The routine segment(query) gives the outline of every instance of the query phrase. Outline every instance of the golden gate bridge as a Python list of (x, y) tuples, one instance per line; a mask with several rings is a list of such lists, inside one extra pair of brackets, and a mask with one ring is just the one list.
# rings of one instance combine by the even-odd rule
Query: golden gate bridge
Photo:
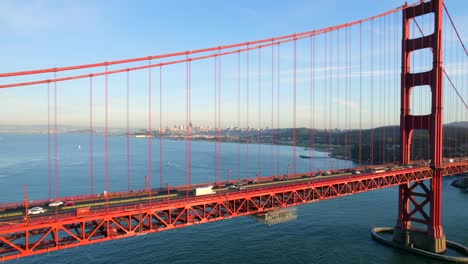
[[(331, 27), (265, 39), (195, 50), (113, 61), (0, 74), (3, 81), (0, 88), (12, 90), (22, 87), (47, 90), (47, 199), (29, 201), (26, 188), (24, 202), (0, 204), (0, 260), (9, 260), (43, 253), (248, 215), (262, 215), (283, 208), (395, 186), (399, 187), (399, 203), (395, 228), (373, 229), (373, 236), (379, 241), (421, 254), (453, 261), (468, 262), (468, 258), (443, 255), (449, 246), (464, 254), (468, 252), (466, 247), (446, 239), (441, 219), (441, 177), (468, 172), (468, 129), (457, 123), (467, 122), (466, 85), (466, 62), (468, 53), (448, 10), (442, 0), (408, 4), (371, 17)], [(89, 124), (89, 193), (75, 196), (60, 196), (60, 185), (58, 139), (60, 135), (59, 117), (66, 119), (75, 109), (70, 103), (78, 100), (78, 107)], [(168, 135), (167, 125), (181, 120), (185, 121), (174, 137), (185, 141), (185, 184), (176, 186), (165, 185), (171, 176), (164, 173), (165, 155), (164, 142)], [(109, 138), (118, 118), (126, 125), (127, 191), (113, 189), (109, 165)], [(147, 140), (147, 171), (144, 190), (132, 190), (130, 143), (132, 118), (142, 119), (145, 115), (146, 128), (141, 136)], [(215, 124), (205, 131), (202, 138), (213, 142), (213, 182), (201, 183), (193, 180), (192, 141), (199, 138), (199, 124)], [(105, 154), (103, 175), (96, 174), (93, 140), (100, 124), (103, 128)], [(315, 157), (303, 156), (310, 162), (309, 171), (297, 169), (298, 147), (310, 151), (317, 149), (329, 153), (319, 170)], [(236, 168), (228, 168), (228, 178), (224, 181), (222, 150), (225, 140), (237, 144)], [(292, 149), (286, 173), (280, 172), (278, 144), (292, 145)], [(111, 112), (116, 89), (120, 91), (124, 112)], [(354, 160), (356, 167), (342, 168), (331, 161), (335, 158)], [(105, 192), (95, 193), (96, 176), (105, 178)], [(270, 148), (269, 163), (260, 158), (261, 148)], [(392, 231), (393, 239), (388, 241), (378, 234)], [(139, 100), (132, 97), (136, 90), (143, 95)], [(235, 128), (226, 131), (227, 124), (235, 124)], [(103, 96), (96, 96), (96, 89), (102, 89)], [(144, 103), (147, 112), (139, 112)], [(70, 98), (65, 93), (75, 89)], [(152, 183), (159, 175), (159, 184)]]

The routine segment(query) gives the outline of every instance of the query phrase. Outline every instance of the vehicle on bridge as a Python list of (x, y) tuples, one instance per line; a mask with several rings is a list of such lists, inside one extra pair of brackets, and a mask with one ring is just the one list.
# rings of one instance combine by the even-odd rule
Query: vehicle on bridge
[(45, 213), (45, 210), (41, 207), (34, 207), (28, 210), (28, 215), (35, 215), (43, 213)]
[(382, 173), (386, 172), (386, 169), (384, 168), (379, 168), (381, 167), (377, 168), (373, 168), (372, 170), (372, 173)]
[(201, 187), (195, 188), (195, 196), (206, 195), (212, 194), (216, 194), (215, 190), (214, 192), (213, 190), (213, 186), (204, 186), (206, 187)]
[(59, 206), (64, 205), (64, 202), (60, 201), (54, 201), (48, 204), (49, 207), (55, 207)]

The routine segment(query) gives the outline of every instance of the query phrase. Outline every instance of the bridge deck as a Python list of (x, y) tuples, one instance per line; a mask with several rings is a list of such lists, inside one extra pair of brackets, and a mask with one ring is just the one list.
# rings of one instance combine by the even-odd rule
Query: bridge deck
[[(141, 192), (113, 197), (106, 203), (105, 198), (91, 199), (87, 197), (77, 201), (76, 206), (58, 208), (41, 215), (24, 218), (24, 208), (6, 208), (0, 215), (0, 259), (4, 260), (67, 248), (176, 228), (252, 214), (292, 206), (394, 186), (405, 183), (430, 179), (434, 173), (430, 167), (424, 166), (409, 168), (396, 166), (379, 173), (353, 174), (349, 171), (335, 171), (333, 175), (316, 176), (316, 172), (291, 175), (272, 176), (256, 184), (246, 184), (244, 190), (231, 190), (226, 187), (216, 187), (217, 194), (198, 196), (187, 196), (184, 188), (173, 188), (172, 193), (153, 195), (150, 203), (149, 197)], [(442, 168), (444, 176), (468, 172), (468, 163), (464, 161), (445, 164)], [(78, 214), (72, 209), (86, 207), (91, 209), (84, 214)]]

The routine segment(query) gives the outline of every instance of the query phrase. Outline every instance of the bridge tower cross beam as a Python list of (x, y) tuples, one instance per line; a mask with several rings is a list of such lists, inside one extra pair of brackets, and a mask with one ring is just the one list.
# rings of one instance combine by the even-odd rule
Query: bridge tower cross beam
[[(400, 136), (401, 140), (401, 162), (408, 165), (411, 161), (411, 148), (413, 132), (417, 129), (428, 131), (430, 139), (431, 161), (431, 166), (433, 170), (433, 175), (429, 188), (423, 183), (407, 183), (399, 186), (399, 203), (397, 220), (393, 240), (406, 246), (411, 246), (436, 253), (446, 252), (446, 240), (442, 225), (441, 216), (442, 172), (441, 168), (443, 157), (443, 127), (442, 123), (443, 111), (443, 67), (442, 34), (443, 0), (432, 0), (428, 2), (422, 1), (417, 5), (403, 9), (402, 19), (403, 17), (401, 92)], [(411, 94), (413, 87), (428, 85), (431, 91), (431, 113), (427, 115), (412, 115), (411, 110)], [(410, 22), (417, 17), (430, 13), (434, 14), (433, 34), (411, 39)], [(428, 71), (415, 73), (410, 71), (412, 63), (411, 58), (411, 53), (423, 49), (432, 49), (432, 69)], [(411, 190), (418, 186), (429, 200), (429, 209), (422, 206), (415, 209), (422, 215), (427, 216), (422, 220), (413, 217), (415, 210), (411, 210), (411, 205), (418, 199)], [(417, 222), (426, 227), (422, 229), (417, 229), (411, 226), (411, 222)]]

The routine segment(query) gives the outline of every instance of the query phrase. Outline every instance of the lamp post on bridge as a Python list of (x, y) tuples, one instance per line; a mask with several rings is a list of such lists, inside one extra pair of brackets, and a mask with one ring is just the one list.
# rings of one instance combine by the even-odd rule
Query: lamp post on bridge
[(232, 170), (230, 169), (228, 169), (227, 172), (227, 182), (229, 185)]
[(168, 182), (167, 184), (167, 195), (168, 193), (167, 200), (169, 204), (170, 201), (170, 186)]
[(150, 190), (151, 192), (150, 188), (151, 190), (150, 180), (151, 182), (152, 178), (151, 176), (145, 176), (144, 179), (144, 187), (145, 191)]

